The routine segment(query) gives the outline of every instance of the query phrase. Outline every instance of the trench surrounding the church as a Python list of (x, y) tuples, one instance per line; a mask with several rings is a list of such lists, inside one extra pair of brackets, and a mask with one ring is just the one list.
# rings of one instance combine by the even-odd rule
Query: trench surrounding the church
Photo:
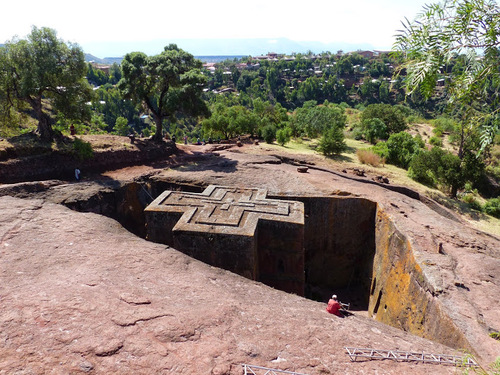
[[(411, 243), (376, 202), (365, 199), (346, 196), (325, 197), (321, 196), (269, 196), (274, 199), (298, 200), (304, 203), (305, 224), (304, 228), (305, 274), (304, 297), (325, 303), (333, 292), (337, 294), (342, 302), (350, 302), (352, 311), (367, 311), (369, 316), (384, 323), (455, 348), (470, 348), (462, 332), (456, 328), (451, 319), (441, 310), (439, 302), (432, 294), (432, 290), (412, 252)], [(111, 193), (100, 195), (84, 202), (74, 202), (66, 205), (76, 210), (96, 212), (114, 218), (130, 231), (141, 237), (146, 236), (144, 208), (164, 190), (174, 190), (201, 192), (204, 187), (155, 181), (144, 181), (123, 186)]]

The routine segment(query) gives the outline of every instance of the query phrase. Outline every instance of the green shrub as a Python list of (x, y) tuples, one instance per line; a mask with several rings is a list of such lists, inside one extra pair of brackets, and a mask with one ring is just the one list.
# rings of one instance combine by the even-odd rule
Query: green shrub
[(381, 120), (385, 125), (389, 134), (393, 133), (397, 133), (403, 131), (407, 128), (406, 118), (404, 112), (404, 107), (400, 106), (392, 106), (388, 104), (371, 104), (362, 112), (361, 117), (361, 121), (377, 118)]
[(73, 150), (74, 154), (79, 160), (83, 160), (90, 159), (93, 157), (93, 151), (92, 146), (90, 143), (83, 141), (79, 138), (75, 138), (73, 142)]
[(364, 137), (369, 143), (375, 144), (377, 140), (384, 139), (388, 139), (388, 132), (387, 127), (381, 119), (377, 118), (373, 118), (369, 119), (365, 119), (362, 123), (362, 126)]
[(340, 127), (333, 126), (326, 131), (319, 141), (318, 150), (325, 155), (328, 156), (339, 154), (344, 151), (347, 147), (345, 143), (343, 131)]
[(488, 200), (485, 204), (483, 208), (485, 212), (489, 215), (499, 218), (500, 218), (500, 198), (493, 198)]
[(456, 121), (451, 118), (441, 116), (432, 121), (432, 122), (436, 130), (437, 129), (438, 129), (442, 132), (453, 132), (457, 124)]
[(278, 143), (282, 146), (290, 141), (291, 137), (292, 130), (290, 128), (286, 127), (285, 127), (281, 129), (279, 129), (276, 133), (276, 139)]
[(381, 158), (386, 159), (388, 158), (389, 152), (387, 147), (387, 143), (385, 141), (381, 141), (371, 148), (371, 149), (374, 153), (380, 156)]
[(407, 122), (410, 124), (414, 124), (425, 123), (426, 121), (425, 119), (420, 116), (414, 114), (410, 114), (412, 115), (407, 116)]
[(420, 149), (409, 164), (409, 177), (419, 182), (429, 186), (434, 186), (438, 185), (443, 190), (448, 190), (451, 188), (452, 193), (458, 189), (464, 186), (466, 180), (465, 176), (462, 172), (460, 159), (455, 155), (436, 146), (430, 151)]
[(262, 137), (266, 143), (273, 143), (273, 142), (276, 137), (276, 133), (277, 131), (275, 126), (270, 124), (262, 128), (261, 132), (262, 136)]
[(421, 147), (419, 142), (413, 137), (408, 133), (403, 131), (398, 133), (391, 135), (387, 141), (387, 145), (388, 153), (387, 162), (395, 165), (402, 168), (407, 169), (413, 157)]
[(363, 130), (360, 125), (359, 126), (355, 126), (352, 131), (352, 137), (356, 140), (360, 140), (364, 138)]
[(435, 137), (442, 137), (443, 135), (443, 130), (438, 128), (435, 128), (431, 131), (434, 133)]
[(500, 180), (500, 166), (496, 166), (488, 165), (485, 170), (487, 174), (493, 176), (495, 179)]
[(434, 146), (442, 147), (443, 146), (443, 142), (442, 139), (437, 136), (434, 136), (429, 139), (429, 143)]
[(127, 119), (123, 117), (120, 116), (116, 118), (115, 124), (113, 129), (114, 131), (117, 135), (126, 136), (130, 133), (130, 127), (129, 127)]
[(464, 202), (468, 204), (471, 209), (478, 211), (482, 211), (484, 209), (483, 208), (476, 198), (471, 194), (466, 194), (460, 199)]

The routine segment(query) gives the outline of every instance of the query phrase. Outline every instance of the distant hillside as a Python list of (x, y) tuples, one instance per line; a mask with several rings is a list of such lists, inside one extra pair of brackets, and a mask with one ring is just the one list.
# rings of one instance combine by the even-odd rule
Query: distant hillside
[(88, 62), (94, 62), (100, 64), (111, 64), (115, 63), (120, 64), (123, 58), (124, 57), (110, 57), (100, 58), (88, 53), (85, 53), (85, 61)]

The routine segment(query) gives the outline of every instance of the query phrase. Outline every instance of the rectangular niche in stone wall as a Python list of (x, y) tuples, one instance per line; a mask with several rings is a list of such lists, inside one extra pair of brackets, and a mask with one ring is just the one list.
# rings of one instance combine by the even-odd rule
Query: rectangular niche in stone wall
[(184, 253), (211, 265), (220, 267), (285, 291), (304, 295), (304, 205), (300, 202), (266, 198), (268, 191), (261, 189), (235, 188), (211, 185), (201, 193), (165, 191), (145, 209), (148, 240), (167, 244)]

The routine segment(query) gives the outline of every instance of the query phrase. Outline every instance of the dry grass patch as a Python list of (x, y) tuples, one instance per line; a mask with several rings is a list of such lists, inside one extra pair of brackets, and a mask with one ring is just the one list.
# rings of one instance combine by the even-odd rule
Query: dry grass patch
[(356, 152), (357, 157), (360, 163), (370, 165), (374, 167), (379, 167), (380, 165), (384, 166), (385, 164), (385, 158), (383, 158), (377, 154), (370, 150), (366, 149), (358, 149)]

